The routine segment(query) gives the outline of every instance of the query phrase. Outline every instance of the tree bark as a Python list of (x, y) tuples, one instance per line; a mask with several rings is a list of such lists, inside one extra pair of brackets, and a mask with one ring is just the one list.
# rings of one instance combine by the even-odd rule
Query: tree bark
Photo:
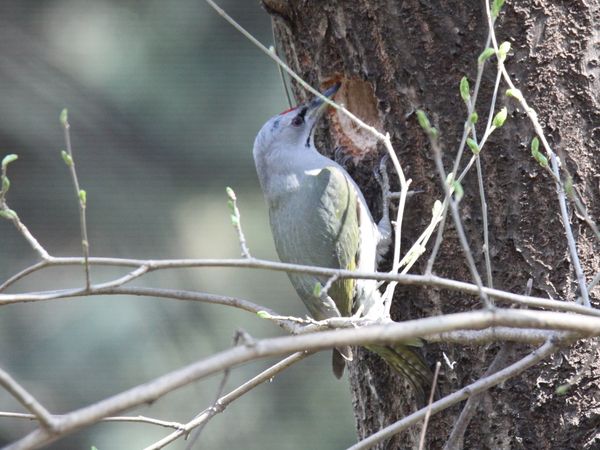
[[(341, 100), (356, 114), (389, 134), (413, 189), (423, 191), (408, 201), (404, 224), (402, 248), (406, 250), (429, 223), (433, 202), (444, 197), (430, 147), (413, 111), (423, 108), (440, 132), (446, 170), (450, 172), (467, 113), (458, 91), (459, 80), (465, 75), (474, 81), (477, 58), (485, 46), (488, 25), (481, 0), (379, 0), (361, 1), (325, 0), (320, 2), (263, 0), (266, 9), (274, 18), (276, 40), (292, 69), (315, 87), (342, 79)], [(598, 1), (555, 2), (511, 0), (505, 5), (495, 28), (499, 40), (513, 44), (506, 66), (528, 101), (537, 111), (547, 137), (574, 181), (593, 219), (599, 217), (600, 64), (598, 55), (600, 6)], [(528, 279), (533, 279), (533, 294), (575, 301), (578, 292), (552, 179), (532, 158), (528, 147), (534, 132), (522, 109), (503, 95), (505, 85), (501, 87), (496, 110), (506, 105), (510, 114), (505, 126), (493, 134), (481, 156), (490, 222), (489, 227), (494, 287), (520, 293), (525, 290)], [(577, 384), (565, 395), (557, 395), (554, 390), (577, 372), (598, 349), (592, 341), (582, 341), (570, 348), (564, 348), (544, 363), (484, 394), (458, 448), (497, 449), (565, 449), (600, 448), (600, 422), (598, 361), (594, 359)], [(416, 410), (408, 387), (376, 356), (360, 350), (350, 370), (358, 437), (363, 438)], [(363, 190), (375, 216), (380, 215), (379, 189), (371, 173), (384, 151), (368, 138), (343, 122), (344, 118), (332, 112), (323, 151), (341, 146), (347, 156), (346, 165)], [(428, 344), (423, 352), (431, 364), (442, 360), (442, 351), (456, 364), (452, 370), (444, 364), (438, 386), (439, 396), (452, 392), (484, 375), (502, 344), (474, 347)], [(480, 308), (479, 300), (451, 292), (399, 286), (391, 314), (398, 320)], [(474, 169), (463, 182), (465, 195), (460, 204), (460, 212), (478, 268), (485, 281), (481, 208)], [(440, 276), (472, 281), (449, 215), (444, 240), (433, 271)], [(587, 280), (594, 276), (600, 266), (597, 240), (581, 218), (570, 209), (572, 225)], [(426, 448), (443, 448), (464, 403), (430, 418)], [(487, 118), (496, 71), (493, 57), (484, 74), (477, 110), (480, 117), (479, 136)], [(420, 425), (390, 439), (378, 448), (416, 448)], [(518, 345), (505, 348), (505, 367), (533, 349)], [(411, 272), (423, 273), (427, 260), (425, 253)], [(592, 292), (592, 303), (598, 306), (598, 290)], [(307, 97), (300, 89), (294, 89), (300, 99)], [(471, 155), (463, 157), (462, 168)]]

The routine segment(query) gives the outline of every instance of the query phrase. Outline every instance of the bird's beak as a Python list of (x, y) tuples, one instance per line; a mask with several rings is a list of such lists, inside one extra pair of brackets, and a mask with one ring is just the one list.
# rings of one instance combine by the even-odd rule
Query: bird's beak
[[(316, 97), (310, 101), (308, 105), (308, 113), (307, 115), (312, 123), (315, 124), (329, 105), (322, 99), (320, 97)], [(322, 95), (328, 98), (332, 98), (342, 84), (338, 82), (323, 92), (322, 91)]]

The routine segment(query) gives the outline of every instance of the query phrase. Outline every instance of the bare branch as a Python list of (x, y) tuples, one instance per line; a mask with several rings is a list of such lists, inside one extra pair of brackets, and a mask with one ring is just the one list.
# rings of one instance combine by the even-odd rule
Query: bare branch
[[(100, 419), (101, 422), (122, 422), (139, 423), (155, 425), (166, 428), (179, 429), (183, 428), (184, 424), (178, 422), (168, 421), (137, 415), (139, 416), (111, 416)], [(36, 421), (38, 421), (38, 417), (33, 414), (0, 411), (0, 417), (22, 419)], [(52, 415), (52, 419), (65, 417), (62, 415)]]
[(0, 285), (0, 293), (11, 285), (33, 273), (46, 267), (50, 263), (46, 260), (43, 260), (31, 266), (30, 266), (7, 279), (7, 280)]
[(553, 336), (554, 332), (547, 330), (527, 329), (529, 328), (518, 329), (507, 327), (494, 327), (489, 329), (481, 330), (453, 331), (430, 335), (422, 336), (424, 340), (430, 343), (440, 342), (467, 345), (482, 345), (494, 342), (501, 342), (505, 341), (525, 343), (539, 345), (543, 343)]
[[(15, 211), (9, 210), (11, 213), (9, 219), (25, 239), (29, 243), (32, 248), (40, 257), (43, 261), (47, 261), (51, 259), (50, 255), (48, 253), (35, 237), (31, 233), (27, 227), (22, 223), (19, 217)], [(6, 211), (9, 209), (5, 208), (0, 210)], [(0, 292), (4, 286), (4, 284), (0, 288)], [(16, 279), (18, 279), (28, 274), (26, 274)]]
[[(211, 410), (216, 410), (218, 407), (218, 402), (223, 393), (231, 372), (231, 368), (226, 368), (223, 372), (217, 391), (216, 397), (212, 406), (207, 409)], [(252, 338), (244, 331), (239, 329), (234, 333), (233, 342), (234, 346), (242, 343), (246, 343), (250, 342)], [(206, 421), (196, 428), (194, 433), (187, 444), (185, 450), (191, 450), (198, 439), (202, 431), (206, 425)]]
[[(495, 326), (512, 326), (520, 328), (534, 328), (573, 331), (582, 336), (596, 336), (600, 334), (600, 318), (588, 316), (540, 311), (528, 311), (493, 309), (462, 313), (357, 329), (345, 329), (267, 339), (227, 350), (101, 401), (70, 413), (57, 420), (55, 426), (61, 431), (61, 435), (39, 428), (5, 449), (10, 450), (38, 448), (72, 432), (96, 422), (100, 419), (155, 400), (174, 390), (225, 369), (256, 359), (302, 351), (314, 351), (346, 345), (360, 345), (395, 342), (430, 334), (462, 329), (478, 329)], [(433, 404), (432, 414), (471, 395), (496, 384), (528, 367), (556, 349), (553, 343), (544, 346), (525, 359), (528, 363), (519, 363), (474, 384)], [(423, 417), (413, 414), (404, 421), (406, 427)]]
[(419, 450), (424, 450), (426, 432), (429, 419), (431, 413), (431, 409), (436, 389), (437, 385), (437, 381), (441, 365), (442, 364), (438, 361), (436, 364), (429, 400), (425, 417), (421, 432), (419, 446)]
[(62, 152), (63, 158), (70, 171), (77, 198), (79, 210), (80, 227), (82, 248), (84, 260), (85, 278), (85, 286), (88, 290), (91, 284), (90, 278), (89, 257), (89, 243), (87, 231), (86, 216), (87, 196), (86, 192), (80, 188), (75, 166), (70, 136), (70, 125), (68, 121), (68, 114), (67, 109), (63, 109), (60, 116), (60, 120), (64, 130), (65, 141), (67, 150)]
[(23, 406), (34, 415), (47, 432), (54, 432), (56, 423), (51, 414), (41, 403), (6, 372), (2, 369), (0, 369), (0, 385), (7, 391)]
[(458, 209), (457, 202), (450, 198), (451, 190), (448, 185), (446, 173), (441, 158), (441, 150), (435, 137), (428, 133), (431, 146), (434, 152), (434, 158), (444, 191), (448, 200), (455, 226), (456, 231), (470, 272), (474, 282), (477, 286), (482, 303), (487, 309), (492, 309), (493, 305), (488, 296), (483, 289), (483, 284), (475, 263), (462, 223)]
[[(227, 267), (265, 269), (297, 273), (307, 273), (331, 277), (396, 281), (403, 285), (424, 286), (441, 288), (473, 295), (479, 295), (479, 288), (473, 284), (430, 275), (395, 274), (380, 272), (366, 272), (332, 269), (283, 263), (257, 259), (201, 259), (145, 260), (110, 258), (98, 258), (90, 257), (90, 264), (113, 266), (138, 267), (146, 265), (149, 271), (182, 268)], [(173, 293), (178, 291), (146, 288), (137, 290), (138, 294), (120, 289), (92, 287), (89, 292), (83, 289), (69, 289), (21, 294), (0, 294), (0, 305), (13, 303), (42, 301), (79, 296), (87, 293), (92, 295), (126, 293), (134, 295), (153, 295), (159, 297), (172, 298)], [(496, 300), (500, 300), (528, 306), (574, 312), (587, 315), (600, 316), (600, 311), (570, 302), (534, 297), (483, 287), (483, 292)], [(83, 259), (70, 257), (58, 258), (52, 257), (50, 262), (46, 265), (37, 264), (25, 270), (29, 274), (48, 266), (77, 265), (83, 264)], [(225, 297), (214, 296), (212, 300), (207, 294), (208, 302), (228, 304)], [(196, 294), (186, 291), (181, 291), (186, 293), (183, 297)], [(245, 308), (233, 302), (232, 306)], [(2, 288), (8, 287), (7, 283), (3, 283)]]
[(196, 427), (206, 423), (217, 414), (223, 412), (228, 405), (261, 384), (273, 378), (273, 377), (297, 362), (307, 357), (311, 353), (299, 352), (288, 357), (276, 364), (270, 367), (253, 378), (229, 393), (217, 400), (213, 406), (205, 410), (191, 421), (184, 425), (178, 430), (174, 432), (157, 442), (145, 448), (144, 450), (157, 450), (162, 448), (171, 442), (188, 433)]
[[(456, 421), (453, 427), (449, 437), (443, 448), (445, 450), (457, 450), (462, 448), (460, 444), (462, 441), (467, 427), (475, 413), (481, 399), (482, 393), (479, 394), (471, 395), (468, 399), (460, 415)], [(488, 376), (499, 370), (503, 366), (505, 366), (508, 356), (510, 347), (505, 343), (500, 349), (492, 362), (484, 374), (484, 377)]]
[(231, 222), (237, 232), (242, 255), (244, 258), (251, 259), (252, 257), (248, 248), (241, 224), (241, 215), (239, 209), (237, 205), (237, 197), (233, 189), (227, 186), (226, 192), (229, 199), (228, 203), (231, 213)]

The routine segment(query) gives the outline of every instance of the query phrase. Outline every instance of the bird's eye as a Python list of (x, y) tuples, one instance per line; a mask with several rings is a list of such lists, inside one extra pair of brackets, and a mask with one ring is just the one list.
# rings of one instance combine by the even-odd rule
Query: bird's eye
[(296, 116), (292, 119), (291, 123), (293, 127), (298, 127), (304, 124), (305, 120), (305, 116), (307, 112), (308, 108), (307, 107), (303, 107)]

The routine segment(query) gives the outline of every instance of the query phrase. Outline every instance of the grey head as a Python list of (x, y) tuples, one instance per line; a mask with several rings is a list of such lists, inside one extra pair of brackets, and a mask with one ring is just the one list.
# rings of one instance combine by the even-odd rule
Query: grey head
[[(294, 108), (283, 112), (271, 118), (263, 125), (256, 138), (254, 144), (253, 154), (259, 178), (264, 188), (264, 179), (274, 170), (281, 169), (294, 163), (290, 159), (296, 160), (296, 163), (313, 158), (318, 155), (313, 142), (315, 128), (327, 105), (320, 97), (315, 98)], [(340, 84), (336, 84), (322, 93), (327, 97), (332, 97), (339, 88)]]

